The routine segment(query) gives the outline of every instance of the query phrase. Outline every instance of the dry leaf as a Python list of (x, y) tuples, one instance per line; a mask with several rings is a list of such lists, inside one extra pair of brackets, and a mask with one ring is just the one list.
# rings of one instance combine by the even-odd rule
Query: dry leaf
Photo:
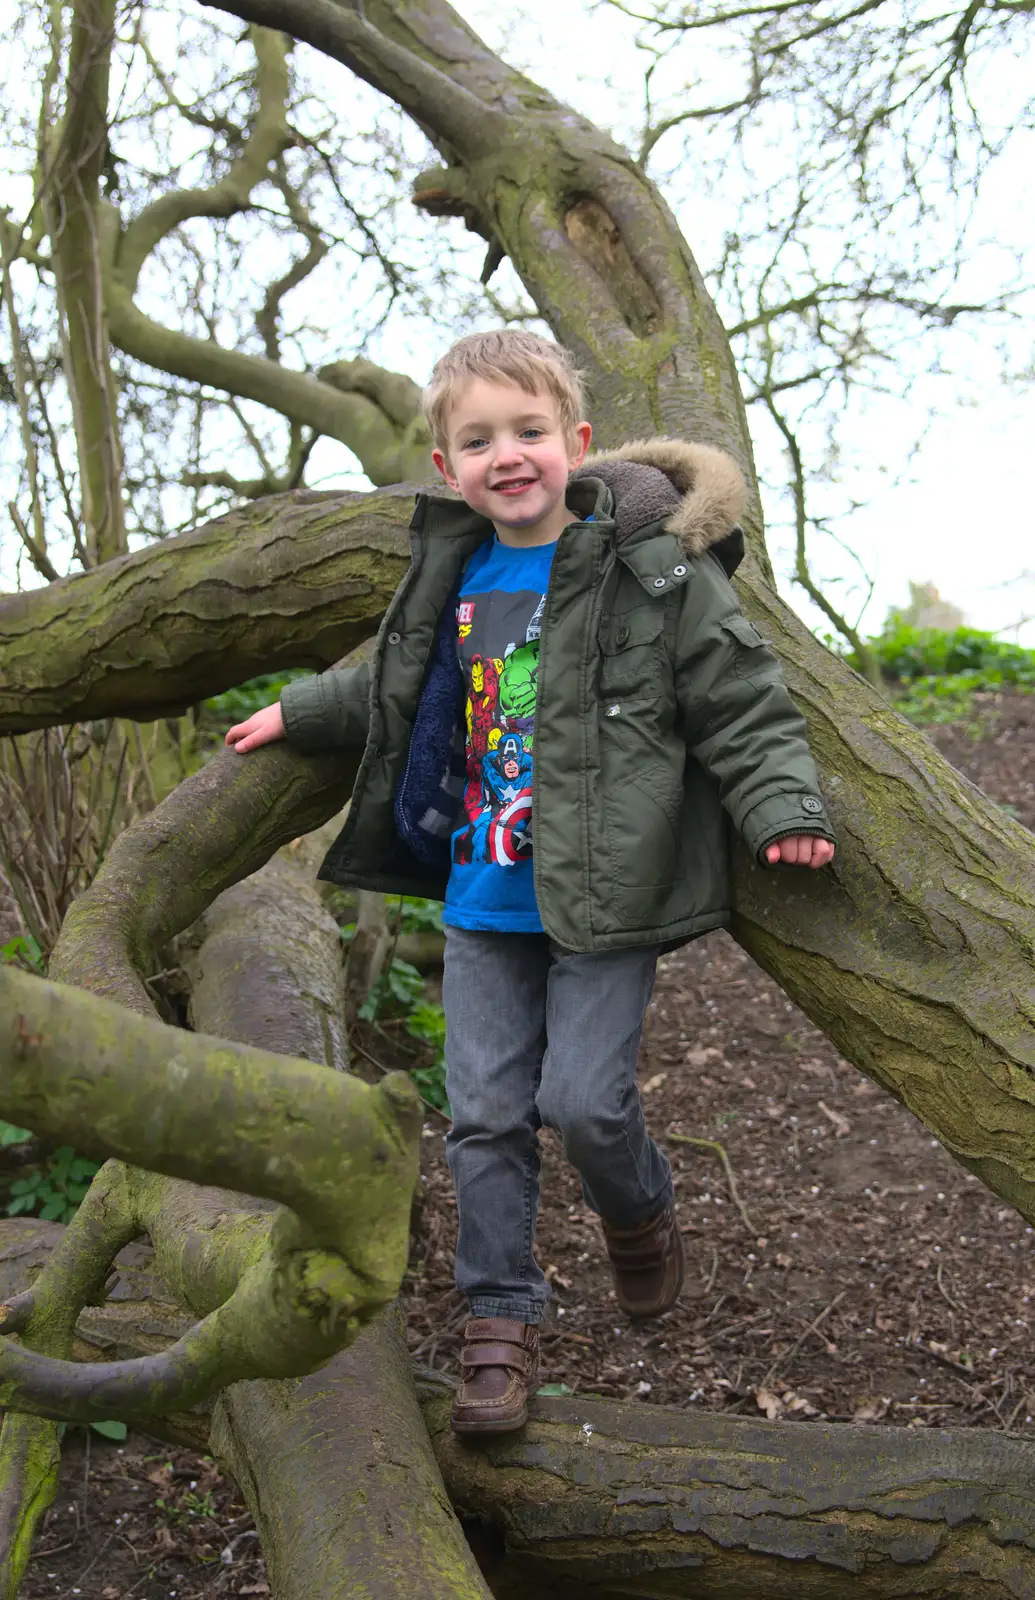
[(755, 1398), (758, 1408), (763, 1411), (769, 1421), (776, 1421), (782, 1416), (784, 1409), (783, 1400), (772, 1391), (761, 1386), (755, 1392)]
[(790, 1268), (793, 1264), (793, 1258), (788, 1254), (781, 1252), (776, 1254), (775, 1261), (777, 1267), (784, 1269)]
[(240, 1596), (267, 1596), (271, 1593), (269, 1587), (265, 1580), (260, 1579), (254, 1584), (240, 1588), (237, 1592)]
[(102, 1591), (101, 1600), (121, 1600), (121, 1592), (118, 1588), (111, 1586), (106, 1586)]
[(852, 1422), (861, 1424), (880, 1421), (886, 1415), (890, 1405), (890, 1398), (879, 1396), (867, 1396), (857, 1401), (852, 1416)]
[(848, 1119), (839, 1112), (833, 1110), (826, 1105), (823, 1100), (819, 1100), (817, 1104), (819, 1109), (828, 1119), (834, 1127), (836, 1139), (846, 1137), (851, 1131), (851, 1124)]
[(782, 1398), (782, 1402), (787, 1412), (791, 1414), (801, 1415), (809, 1417), (818, 1415), (818, 1409), (804, 1396), (791, 1391), (786, 1391)]
[(722, 1060), (722, 1052), (714, 1047), (694, 1047), (687, 1051), (684, 1060), (687, 1065), (698, 1067), (706, 1065), (709, 1061)]
[(666, 1072), (663, 1071), (651, 1076), (642, 1086), (640, 1091), (642, 1095), (651, 1093), (662, 1085), (665, 1081), (667, 1076)]

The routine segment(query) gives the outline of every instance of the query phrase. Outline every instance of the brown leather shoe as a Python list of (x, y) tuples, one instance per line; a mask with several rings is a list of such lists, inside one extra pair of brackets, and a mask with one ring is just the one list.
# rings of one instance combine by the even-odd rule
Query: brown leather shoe
[(675, 1304), (682, 1285), (684, 1273), (684, 1253), (673, 1203), (634, 1228), (618, 1229), (605, 1222), (603, 1228), (608, 1255), (612, 1265), (616, 1295), (619, 1306), (630, 1318), (639, 1319), (660, 1316)]
[(527, 1398), (535, 1392), (539, 1366), (539, 1341), (537, 1328), (512, 1318), (470, 1318), (465, 1327), (463, 1348), (460, 1355), (461, 1381), (453, 1399), (451, 1422), (454, 1433), (485, 1434), (510, 1432), (523, 1426), (527, 1419)]

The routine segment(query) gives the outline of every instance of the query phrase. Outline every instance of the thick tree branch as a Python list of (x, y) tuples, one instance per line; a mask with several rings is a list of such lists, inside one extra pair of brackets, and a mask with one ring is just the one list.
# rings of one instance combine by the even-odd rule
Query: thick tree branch
[[(0, 597), (0, 733), (118, 713), (143, 720), (180, 711), (258, 673), (294, 666), (328, 667), (372, 634), (409, 561), (405, 529), (414, 508), (411, 488), (372, 495), (296, 492), (243, 507), (194, 532), (160, 542), (98, 572), (66, 579), (47, 588)], [(39, 655), (40, 629), (46, 629), (47, 651)]]
[[(0, 968), (0, 1112), (55, 1145), (72, 1144), (97, 1158), (132, 1161), (152, 1171), (198, 1183), (217, 1181), (290, 1207), (302, 1219), (310, 1243), (347, 1254), (371, 1286), (392, 1278), (391, 1248), (381, 1264), (394, 1224), (380, 1237), (380, 1215), (391, 1216), (394, 1201), (414, 1183), (412, 1134), (418, 1099), (402, 1078), (385, 1079), (375, 1090), (345, 1074), (127, 1015), (123, 1009), (95, 995), (82, 995), (6, 966)], [(369, 1213), (357, 1237), (357, 1208)], [(149, 828), (159, 812), (135, 826)]]
[[(472, 1449), (451, 1435), (448, 1388), (418, 1373), (420, 1403), (449, 1495), (460, 1511), (494, 1532), (501, 1550), (488, 1567), (496, 1592), (511, 1594), (635, 1594), (649, 1600), (693, 1593), (704, 1584), (740, 1600), (825, 1600), (832, 1595), (963, 1600), (1026, 1595), (1033, 1582), (1032, 1441), (985, 1430), (870, 1428), (839, 1424), (787, 1424), (592, 1397), (537, 1398), (524, 1431)], [(239, 1386), (217, 1403), (210, 1437), (205, 1413), (167, 1419), (161, 1435), (198, 1449), (215, 1448), (249, 1486), (249, 1471), (227, 1429), (249, 1426), (264, 1445), (264, 1483), (292, 1500), (304, 1457), (272, 1420), (293, 1402), (307, 1439), (324, 1441), (324, 1417), (351, 1418), (357, 1406), (378, 1427), (384, 1401), (404, 1395), (391, 1354), (389, 1378), (347, 1372), (377, 1335), (373, 1328), (321, 1375), (293, 1383)], [(130, 1249), (119, 1261), (130, 1313), (88, 1308), (81, 1317), (78, 1349), (150, 1349), (170, 1311), (154, 1293), (145, 1254)], [(18, 1289), (59, 1232), (54, 1226), (18, 1218), (0, 1222), (0, 1295)], [(338, 1525), (318, 1493), (315, 1513), (326, 1533), (276, 1551), (273, 1568), (282, 1600), (311, 1600), (313, 1592), (293, 1584), (292, 1559), (304, 1566)], [(342, 1450), (328, 1437), (323, 1472), (332, 1472)], [(279, 1401), (258, 1421), (265, 1391)], [(261, 1506), (256, 1519), (265, 1531), (275, 1519)], [(362, 1382), (377, 1383), (384, 1385), (373, 1400)], [(409, 1481), (400, 1473), (398, 1496)]]

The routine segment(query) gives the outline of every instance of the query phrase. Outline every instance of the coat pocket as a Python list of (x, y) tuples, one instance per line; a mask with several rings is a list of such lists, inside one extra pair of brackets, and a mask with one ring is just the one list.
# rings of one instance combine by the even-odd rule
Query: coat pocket
[(600, 777), (612, 882), (619, 887), (669, 886), (678, 869), (679, 817), (683, 800), (682, 765), (662, 727), (656, 698), (605, 702), (600, 711)]
[(739, 613), (720, 619), (720, 628), (734, 640), (734, 672), (740, 678), (757, 686), (761, 686), (770, 674), (774, 663), (774, 657), (765, 640), (748, 618)]
[(643, 695), (657, 679), (664, 617), (660, 607), (647, 605), (625, 613), (616, 613), (601, 623), (598, 633), (600, 664), (600, 694), (611, 699), (621, 695)]

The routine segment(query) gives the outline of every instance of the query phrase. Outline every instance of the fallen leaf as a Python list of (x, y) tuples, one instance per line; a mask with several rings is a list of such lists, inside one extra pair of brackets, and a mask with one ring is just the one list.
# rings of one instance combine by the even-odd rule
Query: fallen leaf
[(827, 1117), (834, 1127), (836, 1138), (843, 1138), (851, 1133), (851, 1124), (848, 1119), (839, 1112), (833, 1110), (826, 1105), (823, 1100), (818, 1100), (817, 1105), (822, 1114)]
[(667, 1073), (663, 1071), (651, 1076), (641, 1087), (641, 1094), (644, 1095), (651, 1093), (662, 1085), (665, 1081), (667, 1077)]
[(788, 1254), (781, 1252), (776, 1254), (775, 1261), (777, 1267), (784, 1269), (790, 1268), (793, 1264), (793, 1258)]
[(791, 1391), (786, 1391), (782, 1398), (782, 1403), (789, 1414), (802, 1415), (809, 1417), (818, 1415), (818, 1409), (804, 1396)]
[(240, 1588), (237, 1592), (240, 1596), (266, 1596), (270, 1594), (270, 1590), (268, 1585), (265, 1581), (260, 1579), (254, 1584)]
[(722, 1052), (714, 1047), (695, 1047), (687, 1051), (684, 1060), (687, 1065), (698, 1067), (703, 1066), (710, 1061), (722, 1059)]
[(867, 1396), (857, 1401), (852, 1415), (852, 1422), (860, 1424), (880, 1421), (886, 1415), (890, 1405), (890, 1398), (879, 1396)]
[(755, 1400), (759, 1409), (763, 1411), (769, 1421), (777, 1421), (783, 1413), (784, 1408), (782, 1399), (772, 1391), (760, 1386), (755, 1392)]

